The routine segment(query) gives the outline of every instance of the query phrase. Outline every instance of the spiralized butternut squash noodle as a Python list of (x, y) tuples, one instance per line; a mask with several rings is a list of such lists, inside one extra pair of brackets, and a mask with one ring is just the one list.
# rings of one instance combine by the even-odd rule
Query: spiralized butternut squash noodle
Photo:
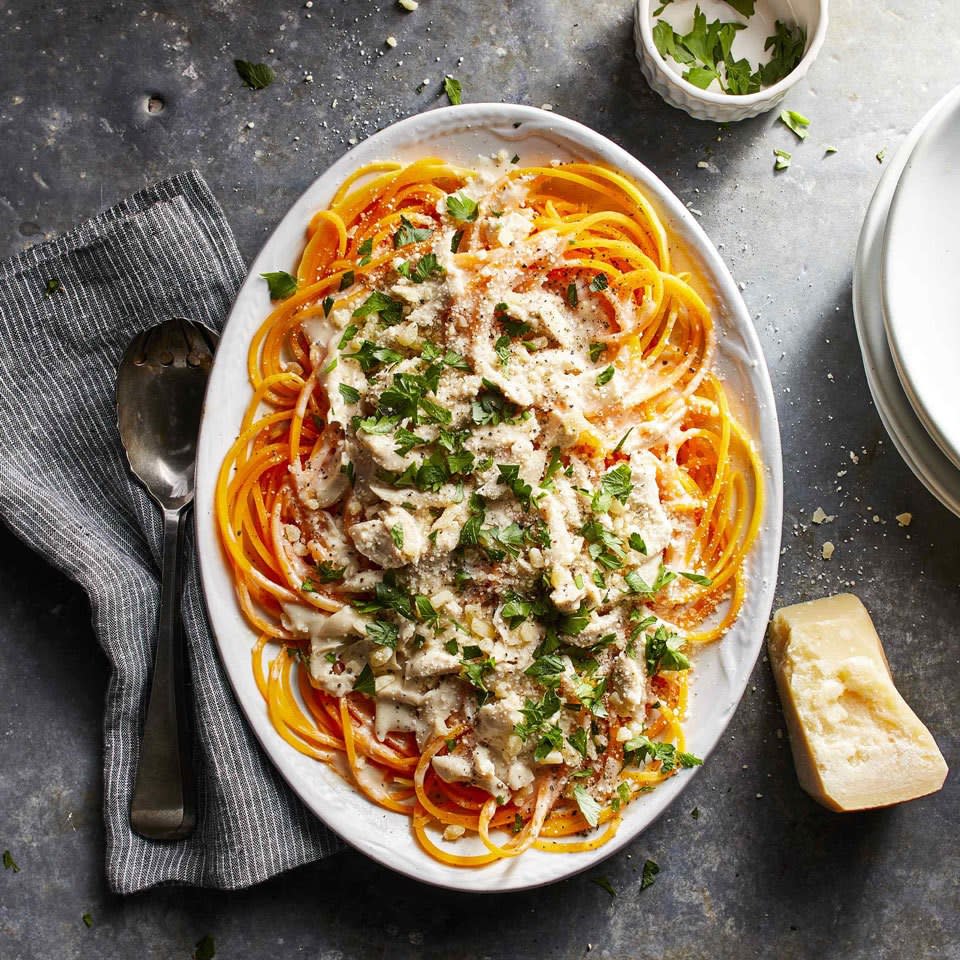
[(710, 310), (695, 290), (696, 278), (672, 268), (669, 238), (653, 207), (634, 183), (614, 170), (582, 162), (527, 167), (501, 156), (468, 170), (431, 157), (407, 164), (382, 162), (359, 169), (309, 222), (296, 274), (268, 275), (275, 306), (249, 343), (250, 403), (219, 475), (216, 502), (219, 529), (242, 611), (257, 634), (251, 668), (276, 731), (292, 748), (333, 768), (374, 803), (410, 818), (413, 833), (426, 852), (445, 864), (476, 868), (535, 849), (555, 854), (594, 850), (613, 838), (630, 801), (701, 761), (686, 749), (683, 728), (693, 648), (718, 640), (737, 619), (747, 588), (743, 564), (761, 524), (762, 465), (713, 368), (715, 333)]

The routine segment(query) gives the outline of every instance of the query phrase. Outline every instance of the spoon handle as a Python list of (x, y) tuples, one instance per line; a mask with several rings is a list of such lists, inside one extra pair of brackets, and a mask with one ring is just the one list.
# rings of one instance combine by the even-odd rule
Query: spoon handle
[(164, 535), (160, 605), (154, 669), (141, 745), (141, 751), (130, 814), (131, 826), (139, 836), (156, 840), (183, 839), (192, 832), (196, 821), (195, 796), (190, 758), (190, 741), (184, 677), (185, 667), (184, 647), (179, 612), (181, 594), (179, 569), (183, 537), (183, 521), (190, 505), (177, 510), (164, 510)]

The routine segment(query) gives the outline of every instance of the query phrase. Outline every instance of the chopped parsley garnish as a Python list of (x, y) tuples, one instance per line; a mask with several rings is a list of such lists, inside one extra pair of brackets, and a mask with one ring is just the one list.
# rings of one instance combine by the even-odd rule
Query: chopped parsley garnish
[(398, 550), (402, 550), (404, 543), (404, 533), (403, 528), (399, 525), (394, 525), (390, 530), (391, 538)]
[(628, 542), (630, 548), (642, 554), (647, 555), (647, 550), (645, 542), (640, 534), (636, 532), (634, 532), (629, 535)]
[(91, 912), (84, 912), (81, 917), (82, 922), (89, 930), (93, 925), (93, 918)]
[[(754, 70), (746, 59), (735, 60), (731, 51), (737, 32), (745, 28), (744, 24), (734, 21), (723, 22), (718, 19), (709, 23), (698, 5), (695, 9), (691, 31), (681, 35), (666, 21), (658, 20), (653, 29), (654, 44), (662, 57), (672, 59), (686, 68), (682, 78), (701, 89), (707, 89), (715, 80), (728, 95), (743, 95), (757, 92), (764, 86), (775, 84), (793, 70), (802, 58), (806, 43), (806, 32), (799, 26), (788, 26), (780, 21), (776, 21), (775, 34), (767, 38), (763, 51), (771, 51), (770, 61)], [(753, 8), (753, 0), (726, 0), (729, 4), (742, 13)]]
[(400, 215), (400, 226), (393, 236), (393, 245), (394, 249), (398, 249), (404, 246), (424, 241), (430, 238), (433, 232), (433, 229), (421, 228), (415, 227), (406, 216)]
[[(545, 686), (554, 686), (559, 682), (559, 678), (565, 671), (565, 665), (563, 659), (557, 654), (547, 654), (537, 658), (524, 672), (527, 676), (532, 677)], [(507, 609), (509, 602), (501, 610), (504, 619), (508, 619)]]
[(372, 258), (373, 242), (373, 238), (368, 237), (357, 247), (357, 252), (360, 256), (359, 265), (364, 266), (368, 264)]
[(680, 576), (696, 584), (709, 587), (713, 585), (713, 580), (707, 576), (695, 573), (681, 571)]
[(359, 692), (364, 693), (372, 697), (376, 694), (375, 678), (369, 664), (365, 664), (361, 672), (355, 680), (353, 686), (353, 690)]
[(316, 565), (316, 576), (320, 583), (327, 583), (339, 581), (343, 579), (346, 571), (346, 567), (337, 567), (332, 564), (321, 562)]
[(596, 877), (591, 878), (591, 881), (605, 891), (612, 897), (616, 897), (616, 892), (608, 878), (604, 876)]
[(512, 464), (498, 464), (499, 482), (511, 490), (525, 510), (529, 509), (532, 495), (532, 487), (519, 476), (520, 465)]
[(588, 753), (587, 733), (582, 727), (570, 734), (567, 739), (569, 744), (586, 760)]
[(394, 575), (388, 572), (382, 581), (375, 586), (373, 599), (361, 600), (354, 601), (353, 606), (358, 613), (364, 614), (375, 613), (387, 610), (392, 610), (408, 620), (414, 620), (413, 603), (411, 597), (398, 584)]
[(62, 285), (60, 280), (55, 278), (51, 278), (46, 281), (44, 289), (44, 293), (47, 298), (52, 296), (61, 289)]
[[(324, 312), (324, 316), (328, 318), (335, 302), (334, 296), (327, 296), (322, 302), (322, 307)], [(356, 332), (356, 328), (354, 328), (354, 332)], [(341, 349), (342, 345), (343, 341), (341, 341)]]
[(582, 785), (576, 785), (573, 790), (573, 795), (581, 814), (590, 827), (594, 828), (598, 826), (601, 810), (601, 806), (588, 792)]
[(11, 870), (15, 873), (19, 873), (20, 869), (9, 850), (4, 850), (2, 856), (2, 861), (5, 870)]
[(362, 318), (374, 314), (379, 315), (381, 321), (386, 327), (399, 323), (402, 319), (402, 301), (393, 299), (380, 291), (374, 291), (361, 306), (354, 310), (352, 316), (356, 318)]
[(378, 620), (370, 623), (366, 624), (365, 629), (366, 634), (374, 643), (394, 649), (396, 648), (399, 636), (399, 631), (397, 626), (389, 621)]
[(748, 18), (754, 15), (755, 0), (724, 0), (739, 13), (743, 16)]
[(619, 453), (622, 449), (625, 442), (633, 431), (634, 427), (631, 426), (625, 433), (621, 438), (615, 447), (612, 453)]
[(566, 291), (566, 300), (569, 306), (573, 307), (577, 307), (578, 303), (578, 294), (576, 282), (572, 282), (568, 284)]
[(592, 362), (596, 363), (600, 358), (606, 354), (608, 348), (606, 344), (599, 342), (592, 342), (589, 346), (589, 355)]
[[(427, 444), (428, 440), (402, 427), (398, 427), (394, 433), (395, 451), (402, 456), (406, 456), (414, 447)], [(385, 422), (392, 425), (392, 421), (388, 420)]]
[[(524, 705), (520, 710), (524, 717), (523, 721), (515, 725), (514, 733), (523, 740), (527, 740), (541, 736), (550, 719), (559, 712), (561, 705), (560, 699), (554, 688), (548, 688), (540, 701), (526, 699)], [(558, 748), (562, 745), (562, 738)]]
[(414, 607), (417, 619), (428, 626), (435, 627), (439, 624), (439, 614), (428, 597), (419, 594), (414, 596)]
[(611, 365), (604, 369), (596, 378), (596, 384), (598, 388), (604, 386), (612, 380), (616, 372), (615, 368)]
[(455, 220), (463, 222), (472, 222), (476, 220), (478, 215), (478, 203), (459, 191), (457, 194), (449, 195), (446, 199), (446, 208), (449, 215)]
[(341, 383), (338, 388), (340, 393), (346, 402), (352, 404), (358, 403), (360, 399), (360, 394), (357, 389), (345, 383)]
[(642, 870), (641, 884), (640, 887), (641, 891), (647, 888), (653, 884), (657, 875), (660, 871), (658, 864), (648, 858), (644, 863)]
[(464, 230), (458, 230), (451, 237), (450, 252), (456, 254), (458, 251), (460, 243), (463, 237)]
[(494, 348), (501, 365), (506, 367), (509, 363), (511, 339), (506, 335), (502, 335), (494, 342)]
[(622, 463), (604, 474), (600, 481), (600, 488), (594, 495), (592, 499), (592, 509), (598, 513), (604, 513), (609, 510), (612, 500), (615, 499), (622, 504), (626, 504), (633, 487), (631, 480), (631, 470), (628, 464)]
[(429, 253), (422, 256), (414, 267), (411, 261), (406, 261), (400, 264), (397, 269), (400, 274), (415, 283), (422, 283), (434, 277), (445, 275), (445, 270), (439, 263), (435, 254)]
[(787, 151), (780, 149), (774, 149), (775, 161), (774, 170), (779, 171), (785, 170), (790, 167), (792, 159), (792, 155)]
[(760, 67), (760, 71), (763, 85), (768, 86), (775, 84), (785, 77), (798, 65), (804, 54), (806, 45), (806, 31), (798, 25), (789, 26), (778, 19), (775, 24), (775, 33), (765, 40), (764, 51), (772, 50), (771, 61)]
[(622, 543), (618, 537), (601, 524), (599, 520), (586, 522), (579, 532), (589, 544), (588, 551), (591, 558), (605, 568), (611, 570), (621, 569), (623, 562), (624, 555)]
[[(343, 350), (344, 347), (354, 339), (358, 330), (357, 326), (354, 324), (349, 324), (345, 329), (338, 343), (338, 349)], [(332, 301), (332, 298), (328, 298)]]
[(779, 120), (785, 124), (800, 140), (806, 139), (810, 122), (808, 118), (798, 112), (792, 110), (784, 109), (779, 116)]
[(446, 75), (443, 82), (444, 91), (451, 105), (458, 105), (462, 103), (462, 87), (460, 81), (451, 76)]
[(285, 271), (274, 271), (272, 272), (262, 273), (261, 277), (267, 281), (271, 300), (284, 300), (296, 293), (298, 286), (296, 278)]
[(606, 275), (602, 273), (597, 273), (592, 279), (589, 285), (589, 290), (596, 292), (605, 291), (608, 287), (609, 282)]
[(350, 288), (355, 283), (355, 272), (352, 270), (348, 270), (342, 274), (339, 286), (339, 290), (342, 292)]
[(270, 85), (275, 79), (275, 73), (268, 65), (261, 63), (254, 63), (241, 59), (234, 59), (234, 66), (245, 85), (254, 90), (261, 90)]
[(498, 386), (485, 378), (481, 382), (483, 388), (471, 405), (471, 418), (475, 424), (495, 426), (505, 422), (509, 422), (518, 416), (520, 410), (507, 400)]
[(538, 762), (542, 761), (554, 751), (562, 748), (564, 739), (562, 731), (558, 725), (551, 725), (542, 729), (541, 734), (541, 738), (536, 747), (534, 753), (534, 759)]
[(685, 642), (677, 634), (670, 632), (665, 626), (660, 626), (651, 634), (647, 635), (645, 647), (645, 658), (647, 675), (652, 676), (662, 670), (681, 671), (690, 669), (690, 662), (687, 656), (681, 652)]
[(493, 657), (488, 657), (478, 661), (474, 660), (469, 662), (461, 661), (460, 677), (468, 682), (478, 691), (477, 700), (481, 706), (488, 700), (489, 692), (486, 686), (485, 676), (489, 672), (495, 670), (496, 662)]
[(652, 741), (645, 736), (641, 735), (624, 742), (623, 749), (626, 762), (633, 765), (640, 766), (648, 762), (659, 761), (661, 771), (665, 773), (671, 772), (678, 767), (691, 768), (702, 764), (703, 760), (690, 753), (679, 751), (672, 743)]

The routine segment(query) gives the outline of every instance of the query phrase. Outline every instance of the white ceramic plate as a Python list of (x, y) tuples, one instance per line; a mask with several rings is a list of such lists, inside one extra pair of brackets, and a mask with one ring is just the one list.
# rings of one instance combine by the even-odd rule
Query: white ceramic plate
[(957, 372), (960, 361), (960, 232), (960, 87), (947, 97), (921, 134), (901, 174), (887, 217), (881, 278), (886, 333), (892, 355), (906, 394), (923, 426), (953, 463), (960, 468), (960, 402), (957, 398)]
[(270, 309), (266, 285), (258, 275), (268, 270), (291, 269), (301, 251), (305, 227), (313, 211), (326, 206), (340, 182), (357, 167), (375, 160), (411, 160), (431, 153), (466, 165), (502, 149), (520, 154), (523, 164), (577, 158), (603, 162), (622, 171), (639, 183), (664, 219), (678, 255), (686, 255), (703, 278), (702, 292), (712, 304), (719, 330), (720, 365), (732, 397), (766, 464), (767, 494), (761, 535), (748, 561), (750, 585), (741, 618), (723, 641), (697, 654), (687, 730), (689, 749), (702, 756), (711, 753), (739, 702), (760, 649), (772, 603), (779, 553), (782, 512), (782, 473), (777, 418), (771, 387), (758, 339), (738, 291), (718, 253), (683, 204), (646, 167), (610, 141), (570, 120), (530, 107), (478, 103), (440, 109), (399, 122), (356, 147), (314, 182), (292, 206), (251, 266), (222, 335), (208, 389), (198, 451), (196, 510), (198, 548), (208, 610), (221, 656), (239, 702), (264, 749), (307, 806), (350, 844), (384, 865), (416, 879), (451, 888), (474, 891), (507, 891), (547, 884), (587, 868), (626, 845), (673, 801), (690, 780), (691, 772), (682, 773), (630, 805), (617, 837), (600, 850), (580, 854), (558, 855), (536, 851), (480, 869), (463, 870), (436, 863), (416, 843), (407, 818), (374, 806), (327, 768), (294, 751), (274, 732), (251, 674), (249, 653), (254, 637), (236, 605), (231, 576), (221, 552), (214, 524), (213, 495), (217, 468), (236, 434), (250, 391), (245, 367), (249, 340)]
[(861, 230), (855, 265), (853, 291), (854, 315), (868, 384), (879, 415), (894, 444), (908, 466), (934, 496), (956, 515), (960, 516), (960, 472), (932, 439), (918, 418), (902, 387), (886, 336), (881, 289), (881, 270), (883, 241), (888, 211), (901, 174), (924, 129), (955, 94), (951, 93), (931, 109), (916, 126), (890, 161), (874, 193)]

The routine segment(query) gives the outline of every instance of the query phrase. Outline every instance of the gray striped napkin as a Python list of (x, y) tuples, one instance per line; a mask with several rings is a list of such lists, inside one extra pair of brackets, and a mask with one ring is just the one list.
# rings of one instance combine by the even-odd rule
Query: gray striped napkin
[(104, 803), (107, 875), (112, 889), (125, 894), (168, 881), (222, 888), (242, 887), (340, 849), (342, 845), (296, 800), (260, 749), (238, 709), (212, 644), (192, 549), (186, 567), (182, 610), (193, 688), (198, 825), (193, 837), (181, 842), (152, 842), (131, 833), (128, 817), (151, 662), (158, 603), (161, 514), (126, 471), (115, 422), (113, 393), (116, 364), (134, 334), (174, 315), (188, 316), (219, 331), (245, 270), (222, 211), (199, 173), (189, 172), (148, 188), (59, 238), (37, 246), (0, 265), (0, 517), (20, 538), (84, 588), (91, 602), (94, 629), (112, 665), (104, 724)]

